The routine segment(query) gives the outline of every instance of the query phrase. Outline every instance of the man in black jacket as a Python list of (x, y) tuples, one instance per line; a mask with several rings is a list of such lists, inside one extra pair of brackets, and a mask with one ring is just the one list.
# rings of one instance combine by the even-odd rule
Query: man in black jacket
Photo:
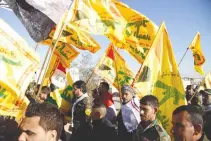
[(72, 129), (71, 141), (83, 141), (90, 140), (90, 135), (92, 126), (91, 125), (91, 106), (90, 99), (87, 93), (86, 92), (86, 84), (84, 81), (78, 80), (80, 81), (76, 81), (73, 85), (73, 91), (74, 97), (73, 104), (71, 109), (72, 119), (71, 125)]
[(106, 107), (103, 105), (95, 105), (92, 109), (92, 114), (91, 114), (93, 122), (92, 124), (93, 126), (92, 134), (91, 139), (91, 141), (117, 141), (117, 133), (116, 128), (109, 120), (105, 118), (106, 112)]

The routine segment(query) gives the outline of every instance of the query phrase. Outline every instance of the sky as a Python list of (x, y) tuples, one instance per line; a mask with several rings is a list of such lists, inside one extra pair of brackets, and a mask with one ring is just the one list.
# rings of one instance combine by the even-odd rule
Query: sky
[[(201, 38), (201, 45), (206, 61), (203, 67), (205, 74), (209, 71), (211, 71), (211, 28), (210, 30), (211, 22), (211, 17), (210, 19), (211, 11), (211, 0), (177, 0), (173, 1), (167, 0), (120, 0), (124, 3), (146, 16), (151, 20), (159, 27), (164, 20), (166, 25), (167, 29), (172, 45), (176, 59), (177, 63), (179, 63), (187, 48), (190, 44), (197, 32), (200, 32)], [(34, 48), (36, 44), (30, 37), (24, 27), (15, 15), (10, 11), (0, 8), (0, 18), (7, 22), (15, 31), (27, 41), (30, 47)], [(189, 50), (183, 60), (179, 67), (179, 70), (182, 77), (191, 77), (198, 78), (203, 77), (194, 71), (193, 59), (191, 51)], [(110, 42), (106, 37), (93, 35), (94, 39), (101, 45), (101, 50), (96, 53), (97, 54), (92, 54), (93, 63), (97, 63), (103, 53)], [(127, 53), (121, 49), (120, 53), (124, 58), (135, 73), (137, 72), (141, 65), (132, 57)], [(40, 54), (42, 61), (48, 48), (44, 46), (39, 46), (37, 52)]]

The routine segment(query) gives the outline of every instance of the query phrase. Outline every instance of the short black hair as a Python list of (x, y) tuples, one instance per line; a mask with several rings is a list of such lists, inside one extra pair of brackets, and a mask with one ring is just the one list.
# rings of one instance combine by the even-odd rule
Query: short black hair
[(38, 90), (40, 88), (40, 84), (37, 84), (36, 87)]
[(194, 89), (194, 86), (192, 85), (187, 85), (186, 88), (186, 90)]
[(41, 92), (43, 92), (47, 94), (48, 95), (50, 95), (51, 90), (50, 89), (48, 86), (44, 86), (41, 88)]
[(156, 97), (152, 95), (148, 95), (144, 96), (140, 101), (140, 104), (147, 105), (148, 105), (154, 108), (158, 108), (159, 107), (159, 103), (157, 97)]
[(106, 82), (101, 82), (100, 85), (101, 85), (107, 89), (108, 91), (109, 89), (109, 84)]
[(182, 112), (186, 111), (189, 115), (188, 121), (189, 121), (194, 125), (196, 125), (201, 124), (203, 127), (203, 113), (202, 108), (200, 108), (194, 105), (183, 105), (179, 107), (178, 107), (174, 110), (173, 115), (175, 115)]
[(58, 89), (58, 87), (52, 83), (51, 82), (50, 87), (51, 92), (52, 92), (57, 89)]
[(106, 108), (104, 104), (96, 104), (91, 107), (93, 108)]
[(75, 88), (82, 89), (82, 92), (85, 93), (87, 92), (86, 85), (86, 83), (84, 81), (80, 80), (77, 81), (72, 85), (75, 86), (77, 87)]
[(56, 130), (57, 132), (57, 141), (60, 137), (63, 129), (63, 120), (64, 120), (62, 115), (58, 109), (58, 108), (51, 104), (47, 103), (32, 103), (27, 107), (25, 115), (27, 117), (32, 117), (36, 116), (40, 117), (39, 125), (46, 131), (52, 130)]

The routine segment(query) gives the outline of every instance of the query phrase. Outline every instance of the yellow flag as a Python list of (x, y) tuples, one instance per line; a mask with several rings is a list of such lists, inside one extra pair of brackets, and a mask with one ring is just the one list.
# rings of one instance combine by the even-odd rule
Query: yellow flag
[[(73, 97), (72, 93), (73, 87), (72, 89), (73, 81), (71, 77), (69, 71), (66, 75), (67, 81), (66, 87), (62, 89), (57, 89), (52, 92), (51, 92), (50, 96), (47, 101), (47, 102), (58, 106), (59, 110), (65, 114), (67, 114), (68, 113), (70, 109), (72, 104), (71, 103), (72, 95)], [(66, 120), (70, 120), (70, 117), (68, 116), (66, 116)]]
[(71, 24), (77, 26), (81, 29), (89, 33), (95, 34), (106, 35), (110, 39), (113, 44), (119, 48), (123, 48), (133, 56), (138, 62), (142, 64), (150, 48), (156, 34), (158, 27), (144, 15), (137, 12), (121, 2), (109, 0), (102, 1), (88, 0), (75, 0), (73, 6), (72, 12), (73, 16), (71, 20)]
[(106, 80), (111, 83), (119, 90), (121, 89), (121, 86), (126, 84), (131, 85), (133, 80), (135, 76), (131, 69), (128, 66), (126, 62), (118, 52), (113, 46), (114, 45), (110, 44), (105, 53), (98, 64), (97, 65), (95, 69), (95, 73), (102, 77)]
[(45, 86), (49, 85), (51, 81), (50, 80), (50, 79), (54, 73), (58, 66), (60, 62), (60, 60), (58, 56), (54, 54), (53, 55), (50, 61), (49, 66), (47, 69), (47, 71), (44, 79), (43, 86)]
[[(58, 56), (62, 63), (66, 68), (70, 67), (70, 63), (79, 55), (79, 52), (72, 47), (72, 46), (67, 44), (63, 42), (58, 42), (55, 50), (54, 54)], [(42, 42), (41, 43), (45, 45), (49, 45), (51, 47), (55, 44), (53, 43), (52, 45), (52, 40), (50, 39), (48, 39)]]
[(157, 117), (160, 121), (161, 122), (163, 127), (167, 130), (168, 133), (170, 133), (171, 127), (172, 112), (179, 106), (186, 104), (185, 100), (185, 96), (183, 84), (174, 55), (169, 37), (164, 23), (162, 23), (157, 35), (147, 56), (147, 57), (144, 62), (140, 72), (137, 78), (136, 79), (136, 84), (135, 82), (136, 87), (143, 88), (139, 90), (141, 90), (143, 95), (154, 95), (158, 98), (159, 102), (159, 111), (157, 115)]
[(194, 38), (192, 42), (189, 47), (190, 50), (191, 48), (194, 59), (194, 67), (196, 71), (202, 75), (204, 75), (204, 74), (202, 67), (203, 63), (204, 65), (205, 59), (205, 58), (201, 49), (200, 40), (200, 33), (198, 32)]
[(211, 73), (210, 72), (208, 73), (207, 74), (201, 84), (202, 89), (211, 89)]
[(126, 23), (124, 28), (123, 29), (123, 35), (122, 39), (118, 38), (119, 35), (115, 35), (111, 34), (108, 36), (111, 41), (119, 48), (123, 48), (140, 63), (142, 64), (146, 57), (153, 41), (158, 29), (157, 25), (156, 25), (149, 19), (144, 15), (132, 9), (126, 5), (120, 2), (116, 1), (114, 3), (120, 14), (122, 16)]
[(16, 117), (15, 118), (15, 120), (18, 122), (20, 122), (25, 113), (25, 111), (29, 103), (29, 101), (25, 96), (22, 98), (21, 98), (16, 95), (13, 94), (15, 93), (11, 90), (10, 92), (10, 89), (7, 89), (0, 84), (0, 111), (1, 115), (6, 116)]
[(17, 106), (17, 114), (16, 115), (17, 121), (20, 121), (23, 117), (25, 115), (25, 111), (27, 108), (30, 102), (28, 98), (25, 96), (23, 98), (19, 98), (16, 102), (15, 104), (15, 108), (14, 108), (15, 110)]
[[(67, 25), (66, 27), (67, 23), (71, 20), (71, 13), (68, 12), (70, 11), (66, 11), (62, 17), (60, 21), (57, 25), (56, 28), (53, 29), (49, 35), (48, 40), (56, 40), (58, 37), (62, 29), (63, 29), (62, 33), (59, 39), (59, 41), (69, 44), (73, 45), (78, 48), (82, 50), (87, 50), (91, 52), (92, 53), (96, 53), (100, 48), (100, 46), (91, 36), (84, 32), (78, 29), (78, 27), (73, 25), (70, 22), (68, 27)], [(63, 27), (65, 28), (62, 28)]]
[[(1, 96), (0, 101), (0, 107), (4, 107), (5, 108), (0, 108), (0, 114), (4, 113), (10, 116), (12, 108), (13, 109), (19, 108), (21, 107), (16, 106), (15, 102), (16, 103), (25, 97), (25, 92), (30, 82), (31, 82), (35, 72), (38, 69), (39, 65), (40, 59), (37, 53), (32, 50), (25, 41), (2, 20), (0, 18), (0, 90)], [(26, 101), (24, 101), (25, 105), (27, 105)]]
[[(69, 24), (70, 25), (65, 28), (65, 31), (63, 31), (61, 36), (59, 40), (62, 42), (67, 43), (65, 44), (73, 45), (79, 49), (83, 50), (87, 50), (91, 52), (91, 53), (95, 53), (100, 49), (100, 45), (92, 38), (86, 33), (80, 30), (76, 26)], [(49, 39), (46, 40), (51, 40), (53, 38), (55, 31), (55, 29), (53, 29), (49, 35)]]

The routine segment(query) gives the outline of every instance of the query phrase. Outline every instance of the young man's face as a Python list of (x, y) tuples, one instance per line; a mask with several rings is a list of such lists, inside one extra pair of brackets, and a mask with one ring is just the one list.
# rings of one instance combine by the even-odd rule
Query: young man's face
[(78, 97), (81, 96), (82, 93), (80, 88), (78, 88), (75, 86), (73, 86), (73, 92), (74, 96)]
[(189, 95), (193, 95), (194, 91), (193, 88), (189, 88), (187, 89), (186, 90), (186, 94)]
[(127, 103), (132, 100), (133, 96), (130, 92), (124, 92), (126, 93), (122, 93), (122, 98), (124, 103)]
[(100, 94), (101, 94), (107, 91), (107, 88), (102, 84), (100, 84), (98, 90)]
[(43, 92), (41, 92), (40, 95), (40, 99), (42, 100), (46, 100), (48, 98), (48, 94), (47, 94)]
[(172, 116), (172, 125), (173, 125), (172, 129), (172, 133), (175, 139), (175, 141), (194, 141), (194, 127), (190, 121), (187, 119), (189, 119), (189, 115), (186, 111), (182, 111), (184, 112), (181, 112)]
[(34, 117), (25, 117), (21, 123), (20, 127), (22, 131), (22, 132), (18, 140), (19, 141), (56, 141), (56, 135), (54, 130), (54, 132), (50, 131), (46, 131), (39, 125), (40, 119), (40, 117), (36, 116)]
[(153, 108), (152, 106), (140, 104), (140, 111), (141, 121), (148, 122), (149, 121), (153, 121), (155, 119), (157, 111), (157, 108)]
[(202, 95), (202, 97), (203, 105), (206, 106), (211, 104), (211, 95), (208, 95), (208, 94), (204, 92)]

